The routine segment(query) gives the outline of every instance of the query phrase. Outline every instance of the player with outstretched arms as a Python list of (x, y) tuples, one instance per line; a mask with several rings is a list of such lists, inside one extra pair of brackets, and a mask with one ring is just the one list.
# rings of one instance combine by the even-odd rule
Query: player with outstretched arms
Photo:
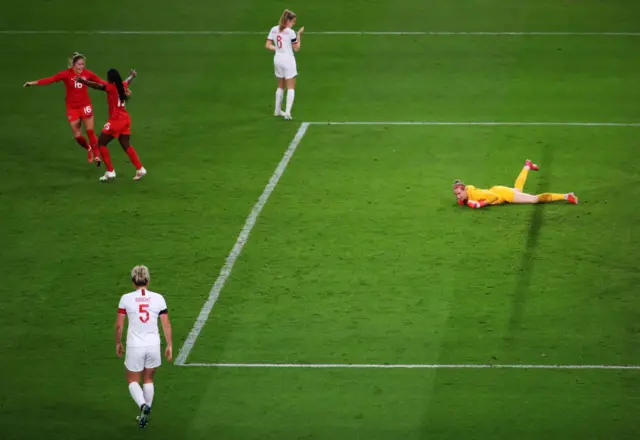
[(131, 94), (128, 86), (137, 75), (135, 70), (131, 71), (129, 77), (123, 81), (119, 72), (115, 69), (110, 69), (107, 73), (108, 82), (98, 83), (80, 78), (75, 79), (79, 82), (95, 89), (105, 91), (107, 95), (109, 118), (102, 130), (99, 140), (99, 150), (107, 169), (106, 173), (99, 179), (103, 182), (117, 178), (112, 164), (109, 151), (107, 146), (115, 137), (137, 170), (133, 180), (140, 180), (148, 173), (141, 163), (134, 147), (130, 144), (131, 126), (131, 120), (125, 106)]
[[(84, 55), (75, 51), (69, 61), (69, 68), (50, 77), (24, 83), (23, 87), (27, 87), (51, 84), (62, 81), (66, 89), (66, 96), (67, 118), (72, 130), (76, 142), (87, 151), (89, 163), (94, 162), (99, 166), (101, 161), (98, 152), (98, 141), (94, 129), (94, 119), (91, 101), (86, 86), (76, 81), (77, 76), (98, 83), (104, 82), (97, 75), (86, 68), (86, 60)], [(90, 142), (82, 135), (82, 127), (83, 123)]]
[[(278, 81), (275, 103), (275, 116), (282, 116), (287, 120), (292, 120), (291, 111), (294, 103), (297, 68), (294, 52), (299, 52), (301, 45), (301, 37), (305, 27), (301, 27), (297, 33), (291, 28), (295, 25), (296, 19), (296, 14), (286, 8), (281, 17), (279, 25), (272, 28), (267, 38), (265, 46), (267, 49), (275, 53), (274, 58), (274, 65), (275, 75)], [(285, 85), (287, 89), (286, 105), (284, 113), (281, 109)]]
[[(126, 376), (129, 386), (130, 394), (142, 412), (138, 418), (140, 428), (145, 428), (148, 422), (154, 396), (154, 385), (153, 381), (155, 369), (161, 365), (161, 344), (158, 326), (158, 319), (160, 319), (166, 341), (165, 356), (170, 363), (172, 359), (172, 332), (166, 302), (162, 295), (148, 290), (150, 279), (150, 273), (146, 266), (140, 265), (133, 268), (131, 274), (131, 279), (136, 290), (121, 297), (115, 326), (116, 353), (120, 358), (126, 351), (125, 362)], [(127, 332), (126, 350), (121, 340), (124, 327), (125, 316), (129, 320)], [(142, 372), (143, 387), (139, 385)]]

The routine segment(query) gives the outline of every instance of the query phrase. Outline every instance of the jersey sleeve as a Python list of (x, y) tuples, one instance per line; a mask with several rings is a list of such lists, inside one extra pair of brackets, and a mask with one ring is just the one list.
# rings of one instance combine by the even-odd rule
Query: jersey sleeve
[(51, 77), (41, 79), (37, 80), (37, 84), (40, 85), (46, 85), (61, 81), (65, 79), (65, 71), (56, 74)]
[(289, 29), (289, 34), (291, 41), (292, 45), (293, 44), (297, 43), (297, 36), (296, 32), (292, 29)]
[(122, 296), (119, 303), (118, 308), (118, 314), (122, 314), (126, 315), (126, 306), (124, 298), (124, 296)]
[(160, 296), (159, 299), (159, 310), (158, 314), (160, 315), (169, 313), (168, 312), (168, 310), (166, 302), (164, 298), (165, 297)]
[(267, 37), (267, 40), (274, 41), (276, 40), (276, 34), (277, 36), (276, 29), (275, 27), (271, 29)]

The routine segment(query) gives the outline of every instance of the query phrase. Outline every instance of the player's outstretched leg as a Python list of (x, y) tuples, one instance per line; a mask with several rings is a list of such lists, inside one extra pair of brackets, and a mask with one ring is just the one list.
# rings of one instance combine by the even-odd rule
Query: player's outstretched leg
[(140, 161), (136, 151), (132, 145), (130, 145), (130, 135), (122, 135), (119, 137), (119, 141), (122, 147), (136, 169), (136, 173), (133, 180), (139, 180), (143, 178), (147, 173), (146, 169), (142, 165)]
[(529, 204), (546, 203), (558, 201), (567, 201), (573, 204), (578, 204), (579, 200), (574, 193), (561, 194), (557, 193), (544, 193), (536, 195), (529, 194), (520, 192), (515, 192), (514, 197), (512, 203), (521, 204)]
[(539, 167), (530, 160), (527, 159), (523, 168), (520, 173), (515, 182), (514, 189), (517, 191), (522, 192), (528, 176), (528, 172), (531, 170), (538, 171)]
[(579, 200), (574, 193), (561, 194), (557, 193), (543, 193), (538, 195), (537, 196), (540, 203), (545, 203), (565, 200), (573, 204), (578, 204)]

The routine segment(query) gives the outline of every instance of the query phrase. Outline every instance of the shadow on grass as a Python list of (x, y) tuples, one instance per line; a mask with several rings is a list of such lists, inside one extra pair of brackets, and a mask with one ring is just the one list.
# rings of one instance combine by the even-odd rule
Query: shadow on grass
[[(516, 283), (509, 322), (509, 341), (513, 342), (515, 333), (520, 330), (527, 301), (531, 279), (535, 264), (535, 255), (541, 228), (543, 223), (543, 204), (538, 204), (533, 207), (525, 248), (522, 255), (516, 279)], [(544, 168), (540, 173), (538, 179), (538, 184), (535, 193), (538, 194), (548, 191), (550, 182), (551, 168), (553, 158), (553, 154), (551, 149), (547, 144), (542, 148), (541, 163)]]

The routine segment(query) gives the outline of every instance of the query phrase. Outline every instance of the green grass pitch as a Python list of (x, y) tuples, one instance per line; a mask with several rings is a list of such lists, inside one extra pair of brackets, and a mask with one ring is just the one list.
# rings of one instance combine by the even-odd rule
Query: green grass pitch
[[(140, 262), (151, 267), (154, 289), (167, 295), (177, 355), (247, 217), (302, 122), (351, 121), (640, 122), (640, 35), (602, 35), (639, 32), (640, 5), (636, 1), (466, 0), (381, 0), (264, 2), (255, 0), (171, 2), (167, 0), (89, 4), (28, 0), (6, 7), (0, 19), (2, 54), (0, 156), (1, 255), (0, 320), (0, 439), (27, 439), (381, 439), (638, 439), (640, 370), (476, 369), (296, 369), (187, 367), (164, 364), (157, 374), (153, 418), (146, 432), (137, 428), (121, 361), (114, 356), (113, 327), (119, 296), (130, 288), (126, 273)], [(638, 126), (311, 125), (263, 210), (187, 362), (202, 363), (639, 365), (640, 357), (638, 182)], [(62, 86), (21, 89), (22, 82), (50, 75), (65, 67), (68, 54), (77, 50), (88, 55), (88, 67), (103, 77), (109, 67), (139, 69), (129, 108), (133, 123), (133, 141), (149, 174), (142, 182), (131, 181), (134, 171), (115, 142), (110, 149), (119, 180), (103, 185), (72, 137), (65, 118)], [(271, 117), (275, 87), (270, 54), (263, 49), (264, 38), (285, 7), (295, 10), (308, 32), (297, 60), (300, 74), (292, 123)], [(526, 158), (539, 162), (542, 171), (530, 174), (525, 190), (578, 193), (581, 205), (505, 206), (477, 211), (456, 206), (449, 185), (456, 177), (479, 186), (511, 185)], [(314, 31), (556, 32), (595, 33), (563, 35), (326, 35)], [(106, 121), (105, 97), (92, 92), (97, 127)], [(44, 31), (156, 31), (160, 34), (40, 33)], [(247, 31), (239, 34), (167, 34), (162, 31), (217, 31)]]

